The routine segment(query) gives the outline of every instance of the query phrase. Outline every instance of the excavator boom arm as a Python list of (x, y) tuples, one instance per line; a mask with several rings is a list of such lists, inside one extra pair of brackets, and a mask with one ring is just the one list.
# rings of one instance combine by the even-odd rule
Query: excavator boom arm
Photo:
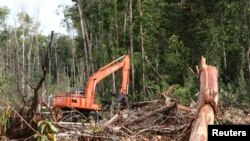
[[(123, 57), (118, 60), (113, 61), (107, 65), (101, 68), (95, 73), (91, 76), (87, 82), (85, 89), (86, 103), (86, 107), (90, 107), (93, 103), (95, 94), (95, 88), (98, 82), (103, 79), (107, 76), (116, 71), (120, 69), (122, 69), (122, 80), (120, 89), (120, 93), (123, 95), (125, 95), (127, 94), (127, 90), (129, 78), (130, 62), (130, 60), (129, 55), (124, 55)], [(121, 59), (123, 59), (119, 62), (117, 62)]]

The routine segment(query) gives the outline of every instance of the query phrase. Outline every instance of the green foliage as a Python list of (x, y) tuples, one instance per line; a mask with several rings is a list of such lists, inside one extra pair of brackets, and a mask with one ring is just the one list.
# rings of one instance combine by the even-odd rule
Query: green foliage
[(37, 132), (34, 136), (35, 139), (36, 137), (37, 141), (44, 141), (46, 140), (51, 141), (55, 141), (57, 140), (56, 135), (56, 134), (59, 130), (58, 128), (54, 126), (54, 124), (50, 121), (46, 119), (47, 120), (42, 120), (38, 122), (37, 126), (38, 130), (38, 134)]
[(14, 105), (18, 104), (19, 102), (20, 104), (20, 99), (16, 97), (18, 96), (14, 94), (17, 93), (18, 90), (17, 89), (16, 85), (13, 85), (14, 80), (14, 76), (6, 76), (1, 78), (1, 75), (0, 77), (0, 95), (1, 99), (2, 99), (10, 101), (8, 102)]
[(182, 87), (178, 85), (177, 85), (175, 89), (174, 95), (176, 96), (180, 103), (185, 105), (189, 105), (191, 101), (190, 102), (191, 94), (192, 94), (190, 90), (191, 89), (186, 87)]
[[(246, 52), (249, 47), (250, 38), (249, 33), (250, 25), (249, 20), (250, 12), (250, 8), (247, 0), (237, 1), (188, 1), (185, 3), (187, 7), (183, 8), (183, 3), (179, 1), (149, 0), (141, 2), (142, 12), (140, 16), (138, 1), (133, 1), (133, 16), (132, 23), (129, 22), (129, 1), (107, 0), (109, 1), (91, 0), (84, 0), (81, 4), (89, 35), (91, 35), (91, 44), (93, 56), (93, 60), (87, 60), (93, 62), (95, 71), (112, 60), (128, 52), (130, 45), (130, 34), (129, 30), (133, 25), (133, 44), (134, 50), (133, 59), (135, 70), (135, 96), (130, 98), (137, 101), (143, 100), (156, 99), (158, 93), (160, 93), (170, 86), (175, 84), (176, 90), (174, 94), (185, 104), (189, 104), (190, 98), (196, 99), (195, 95), (199, 90), (199, 85), (197, 80), (190, 71), (199, 63), (201, 55), (207, 57), (207, 64), (212, 65), (217, 67), (219, 71), (220, 88), (223, 89), (222, 95), (222, 99), (234, 105), (240, 104), (249, 105), (248, 92), (249, 81), (248, 62)], [(37, 34), (36, 26), (31, 17), (23, 10), (19, 15), (20, 27), (11, 29), (5, 28), (5, 21), (9, 11), (6, 7), (0, 7), (0, 57), (0, 65), (0, 87), (6, 90), (4, 96), (10, 97), (11, 101), (16, 100), (18, 88), (16, 82), (17, 80), (21, 81), (23, 76), (27, 77), (26, 81), (34, 86), (40, 79), (42, 75), (40, 60), (46, 48), (49, 37)], [(48, 73), (44, 87), (48, 93), (55, 93), (58, 91), (68, 91), (78, 87), (82, 87), (87, 80), (85, 73), (84, 50), (79, 12), (76, 3), (70, 7), (65, 7), (64, 12), (66, 17), (64, 21), (69, 31), (75, 29), (77, 32), (76, 37), (72, 37), (56, 34), (50, 52), (50, 59), (48, 62)], [(112, 85), (112, 77), (107, 77), (98, 85), (97, 90), (101, 97), (110, 91)], [(28, 38), (25, 42), (25, 57), (30, 53), (30, 58), (29, 62), (24, 64), (26, 69), (22, 70), (22, 30), (25, 25), (26, 27), (24, 35)], [(143, 44), (146, 58), (142, 58), (142, 47), (140, 28), (142, 24)], [(120, 77), (120, 73), (117, 71), (116, 83), (117, 89), (119, 89)], [(145, 83), (142, 82), (142, 73), (145, 73)], [(31, 72), (30, 77), (26, 75), (30, 66)], [(142, 65), (143, 60), (145, 63), (145, 72), (143, 72)], [(146, 84), (146, 93), (143, 93), (143, 84)], [(29, 86), (22, 86), (20, 83), (20, 88)], [(24, 59), (28, 61), (28, 57)]]
[(3, 135), (5, 133), (8, 127), (9, 121), (9, 119), (11, 115), (12, 109), (9, 107), (5, 108), (2, 109), (5, 110), (0, 112), (1, 113), (0, 118), (0, 130), (2, 131), (0, 131)]
[(4, 7), (0, 7), (0, 29), (2, 29), (2, 27), (4, 24), (8, 14), (9, 14), (9, 9), (7, 7), (3, 6)]
[[(244, 53), (248, 42), (249, 21), (245, 20), (249, 14), (248, 11), (249, 7), (244, 7), (244, 3), (224, 1), (203, 2), (193, 1), (186, 3), (192, 8), (190, 12), (182, 8), (180, 3), (172, 1), (164, 1), (160, 0), (154, 1), (142, 1), (142, 8), (143, 16), (141, 17), (136, 6), (138, 5), (137, 0), (133, 4), (133, 26), (134, 50), (133, 59), (135, 70), (136, 93), (138, 93), (134, 99), (139, 100), (156, 98), (155, 93), (159, 93), (167, 86), (176, 84), (179, 85), (176, 91), (176, 95), (186, 100), (182, 102), (187, 103), (189, 97), (199, 89), (195, 81), (190, 81), (189, 66), (193, 67), (198, 64), (201, 55), (205, 55), (209, 64), (217, 66), (220, 70), (222, 84), (232, 83), (233, 87), (233, 93), (237, 94), (240, 93), (237, 97), (238, 100), (243, 100), (246, 93), (246, 84), (245, 57)], [(117, 2), (117, 0), (110, 1), (84, 1), (82, 5), (83, 13), (86, 17), (89, 31), (95, 39), (93, 43), (93, 48), (95, 68), (98, 68), (120, 55), (125, 53), (129, 44), (129, 34), (128, 30), (131, 25), (128, 21), (125, 29), (124, 22), (127, 10), (127, 1)], [(140, 23), (143, 23), (144, 39), (144, 45), (146, 54), (148, 61), (145, 66), (146, 76), (147, 94), (142, 94), (142, 81), (141, 46), (139, 29)], [(72, 61), (70, 52), (65, 37), (58, 46), (66, 45), (59, 55), (62, 59), (62, 66), (67, 66), (71, 68)], [(73, 7), (68, 9), (67, 13), (72, 20), (79, 33), (81, 32), (80, 27), (79, 16), (77, 13), (77, 7)], [(78, 40), (78, 58), (83, 57), (82, 40)], [(106, 87), (110, 87), (110, 77), (103, 82)], [(71, 79), (71, 73), (68, 72), (66, 78)], [(243, 16), (236, 16), (240, 14), (244, 12)], [(118, 38), (118, 47), (116, 42)]]
[(174, 91), (173, 95), (179, 99), (179, 102), (183, 104), (188, 106), (190, 105), (192, 101), (191, 100), (197, 101), (198, 100), (198, 96), (197, 95), (199, 91), (199, 80), (195, 77), (194, 76), (189, 70), (187, 73), (187, 78), (186, 76), (184, 83), (185, 81), (184, 86), (178, 85), (179, 84), (175, 85), (174, 86), (175, 91)]
[(237, 89), (235, 93), (232, 88), (230, 84), (229, 83), (227, 87), (223, 87), (226, 89), (221, 89), (220, 94), (219, 100), (229, 104), (230, 106), (237, 107), (242, 109), (249, 108), (250, 105), (249, 104), (250, 100), (249, 95), (245, 92), (243, 90), (243, 92), (238, 89)]
[(147, 91), (148, 95), (142, 94), (140, 98), (143, 100), (155, 99), (157, 95), (155, 94), (162, 92), (160, 90), (160, 86), (159, 85), (154, 83), (153, 81), (149, 81), (147, 84)]
[(187, 74), (188, 70), (188, 64), (187, 59), (188, 61), (188, 55), (189, 49), (185, 47), (182, 41), (179, 41), (179, 37), (175, 35), (172, 35), (169, 39), (167, 43), (167, 47), (162, 50), (164, 50), (163, 59), (163, 64), (165, 64), (161, 66), (162, 72), (169, 75), (168, 82), (170, 84), (179, 84), (183, 85), (184, 83), (184, 78)]

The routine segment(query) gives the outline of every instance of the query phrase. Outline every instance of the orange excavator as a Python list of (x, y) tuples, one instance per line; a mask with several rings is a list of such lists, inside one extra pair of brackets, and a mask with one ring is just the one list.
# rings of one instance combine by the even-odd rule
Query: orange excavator
[(95, 101), (95, 90), (96, 86), (100, 80), (104, 79), (105, 77), (118, 70), (121, 69), (122, 78), (119, 92), (117, 95), (117, 101), (121, 101), (124, 100), (128, 92), (129, 73), (130, 69), (130, 59), (128, 54), (122, 56), (101, 68), (90, 77), (87, 82), (84, 92), (83, 94), (83, 91), (77, 91), (74, 93), (60, 93), (55, 96), (52, 101), (52, 104), (53, 108), (59, 108), (63, 110), (66, 110), (75, 109), (81, 112), (97, 111), (101, 110), (101, 106), (97, 103), (93, 102)]

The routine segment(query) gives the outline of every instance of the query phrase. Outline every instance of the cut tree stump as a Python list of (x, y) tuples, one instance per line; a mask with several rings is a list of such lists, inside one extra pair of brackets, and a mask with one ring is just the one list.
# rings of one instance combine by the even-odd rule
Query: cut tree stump
[(200, 86), (200, 90), (199, 101), (197, 109), (197, 115), (192, 124), (192, 127), (190, 135), (189, 141), (206, 141), (208, 140), (207, 136), (208, 132), (208, 125), (214, 124), (214, 117), (215, 117), (217, 113), (218, 93), (218, 72), (216, 67), (212, 66), (208, 66), (206, 63), (206, 59), (202, 56), (201, 60), (199, 72)]

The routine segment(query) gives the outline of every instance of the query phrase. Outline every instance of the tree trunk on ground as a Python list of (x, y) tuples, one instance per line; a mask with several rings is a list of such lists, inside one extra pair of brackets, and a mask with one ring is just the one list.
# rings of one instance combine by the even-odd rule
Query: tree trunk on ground
[(190, 136), (189, 141), (207, 141), (207, 135), (208, 133), (207, 128), (209, 124), (213, 124), (214, 122), (214, 117), (215, 117), (217, 113), (218, 93), (218, 84), (217, 80), (218, 78), (218, 72), (215, 66), (207, 66), (205, 58), (201, 57), (201, 65), (199, 70), (200, 82), (200, 90), (199, 101), (197, 109), (197, 114), (196, 118), (192, 124), (192, 128)]
[(207, 141), (208, 137), (207, 135), (208, 129), (208, 124), (213, 124), (214, 122), (214, 114), (213, 109), (210, 104), (207, 104), (201, 108), (200, 111), (197, 116), (195, 122), (193, 122), (192, 129), (189, 141)]

